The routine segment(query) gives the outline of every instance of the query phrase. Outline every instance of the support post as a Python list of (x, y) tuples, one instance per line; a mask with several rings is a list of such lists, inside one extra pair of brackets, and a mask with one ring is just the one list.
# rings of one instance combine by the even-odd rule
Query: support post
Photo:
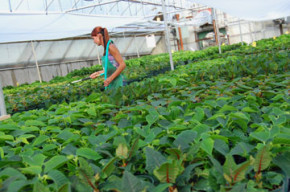
[(240, 18), (239, 20), (239, 25), (240, 37), (242, 44), (243, 45), (244, 45), (243, 42), (243, 37), (242, 32)]
[(213, 25), (215, 34), (216, 42), (217, 46), (218, 44), (219, 50), (219, 54), (221, 54), (221, 46), (219, 32), (219, 27), (217, 23), (217, 15), (215, 9), (212, 8), (213, 20)]
[(8, 0), (9, 5), (9, 9), (11, 13), (12, 12), (12, 8), (10, 0)]
[(251, 42), (255, 41), (254, 40), (252, 32), (251, 25), (250, 21), (248, 22), (250, 35), (251, 38)]
[[(182, 34), (181, 29), (182, 28), (178, 27), (179, 36), (181, 49), (183, 51), (184, 50), (183, 43)], [(179, 16), (181, 15), (177, 14), (176, 15), (176, 20), (179, 21)]]
[(163, 15), (164, 19), (165, 31), (165, 37), (168, 51), (170, 60), (171, 69), (173, 72), (174, 68), (174, 65), (172, 57), (171, 49), (169, 32), (168, 27), (167, 15), (165, 3), (165, 0), (161, 0), (162, 2)]
[(134, 41), (136, 48), (136, 50), (138, 58), (140, 57), (138, 47), (136, 41), (136, 36), (134, 36)]
[(37, 58), (34, 46), (33, 41), (31, 41), (32, 52), (33, 52), (34, 57), (36, 65), (38, 75), (40, 83), (42, 83), (42, 80), (40, 72)]
[(102, 65), (100, 58), (98, 45), (97, 47), (96, 45), (97, 50), (97, 54), (98, 60), (99, 65)]
[(279, 26), (280, 31), (280, 35), (283, 35), (283, 24), (280, 23)]
[(5, 100), (2, 88), (1, 78), (0, 80), (0, 121), (6, 119), (10, 117), (10, 115), (7, 115), (6, 109)]

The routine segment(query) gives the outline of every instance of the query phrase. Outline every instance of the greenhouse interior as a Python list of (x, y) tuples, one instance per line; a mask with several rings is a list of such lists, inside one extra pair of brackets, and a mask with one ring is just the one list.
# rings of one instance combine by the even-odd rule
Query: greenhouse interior
[(183, 0), (0, 0), (0, 192), (183, 192), (290, 192), (290, 186), (290, 41), (290, 0), (265, 1)]

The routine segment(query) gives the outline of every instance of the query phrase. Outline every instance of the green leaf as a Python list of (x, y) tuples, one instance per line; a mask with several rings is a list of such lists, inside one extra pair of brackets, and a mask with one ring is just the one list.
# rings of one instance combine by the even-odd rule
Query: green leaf
[(129, 159), (133, 156), (134, 152), (138, 150), (138, 144), (140, 136), (136, 137), (138, 138), (135, 138), (134, 142), (133, 142), (129, 152), (129, 158), (128, 156)]
[(160, 184), (153, 189), (152, 191), (157, 192), (163, 192), (174, 184), (170, 183), (163, 183), (161, 184)]
[(164, 151), (170, 155), (169, 158), (175, 160), (179, 160), (183, 158), (181, 150), (176, 148), (171, 148), (167, 149)]
[(17, 166), (22, 165), (22, 162), (20, 161), (5, 161), (1, 160), (0, 163), (0, 168), (2, 168), (8, 165), (10, 166), (13, 165), (19, 165)]
[(269, 117), (274, 125), (280, 125), (286, 123), (286, 116), (281, 116), (277, 118), (276, 119), (273, 115), (269, 115)]
[(203, 162), (198, 162), (200, 163), (189, 164), (191, 165), (186, 166), (184, 171), (183, 172), (180, 176), (178, 176), (176, 183), (181, 183), (181, 182), (185, 183), (189, 183), (188, 182), (192, 176), (193, 175), (192, 173), (193, 169), (197, 167), (198, 166), (203, 165)]
[(98, 116), (97, 115), (96, 110), (94, 106), (91, 106), (87, 111), (88, 114), (94, 117)]
[(13, 141), (14, 139), (14, 137), (10, 135), (0, 135), (0, 142), (1, 140), (8, 141)]
[(12, 182), (11, 182), (8, 188), (7, 192), (10, 192), (23, 191), (21, 190), (24, 186), (29, 185), (32, 183), (26, 180), (17, 180)]
[(49, 188), (41, 183), (40, 182), (36, 182), (33, 187), (33, 192), (50, 192)]
[(71, 188), (69, 183), (66, 184), (59, 188), (58, 192), (71, 192)]
[(49, 137), (45, 135), (39, 135), (34, 141), (32, 145), (35, 146), (42, 144), (44, 142), (49, 139)]
[(252, 150), (253, 148), (254, 150), (254, 146), (251, 145), (247, 143), (241, 142), (240, 142), (236, 144), (234, 148), (233, 147), (230, 153), (232, 155), (236, 155), (247, 156)]
[(142, 185), (140, 180), (129, 172), (127, 171), (125, 171), (123, 176), (122, 179), (122, 187), (123, 191), (130, 192), (140, 192), (145, 188)]
[(286, 134), (280, 133), (282, 134), (277, 134), (274, 138), (273, 144), (281, 144), (290, 145), (290, 134)]
[(17, 130), (20, 128), (18, 126), (11, 124), (2, 124), (0, 127), (0, 131), (12, 131)]
[(290, 160), (290, 152), (286, 152), (277, 156), (273, 159), (273, 163), (282, 169), (285, 174), (286, 174), (289, 179), (290, 175), (290, 168), (289, 164)]
[(159, 118), (159, 114), (153, 107), (153, 110), (150, 110), (148, 115), (146, 117), (146, 121), (147, 121), (149, 125), (151, 125), (156, 122)]
[(114, 164), (117, 158), (118, 157), (115, 157), (109, 161), (104, 167), (102, 170), (103, 176), (102, 174), (102, 178), (106, 178), (111, 175), (111, 174), (114, 170), (115, 169), (115, 165)]
[(25, 122), (25, 126), (34, 126), (43, 127), (47, 125), (41, 121), (35, 120), (28, 120)]
[(208, 125), (204, 124), (200, 124), (196, 126), (191, 130), (197, 133), (196, 139), (197, 138), (196, 140), (199, 141), (202, 134), (207, 132), (211, 129), (210, 128)]
[(169, 80), (173, 87), (175, 87), (177, 83), (177, 80), (174, 78), (170, 78), (170, 80)]
[(207, 153), (211, 156), (212, 154), (212, 152), (214, 144), (214, 140), (210, 138), (206, 138), (208, 139), (202, 140), (201, 144), (201, 148)]
[(234, 170), (235, 170), (237, 166), (232, 156), (233, 155), (227, 155), (226, 158), (226, 160), (223, 166), (223, 171), (225, 179), (230, 183), (233, 183), (234, 179)]
[(199, 107), (195, 108), (195, 110), (196, 112), (193, 118), (194, 119), (200, 122), (201, 122), (201, 121), (204, 117), (205, 116), (203, 108)]
[(218, 118), (226, 119), (226, 118), (225, 114), (221, 113), (218, 113), (214, 115), (207, 119), (210, 120), (216, 120)]
[(0, 147), (0, 162), (4, 157), (4, 151), (2, 147)]
[(145, 148), (146, 162), (146, 169), (150, 174), (154, 172), (153, 171), (156, 167), (160, 167), (162, 164), (162, 163), (166, 161), (166, 158), (159, 152), (152, 149), (152, 148), (147, 147)]
[(66, 129), (64, 130), (59, 134), (58, 133), (57, 138), (59, 138), (66, 141), (67, 140), (68, 140), (73, 137), (74, 137), (74, 134), (70, 132), (71, 131)]
[(254, 164), (254, 170), (259, 173), (265, 169), (269, 166), (272, 160), (270, 153), (270, 146), (269, 144), (265, 146), (259, 150), (256, 156)]
[(37, 154), (32, 157), (30, 156), (23, 156), (23, 162), (24, 162), (30, 165), (31, 166), (42, 166), (44, 161), (46, 158), (47, 157), (42, 154)]
[(237, 113), (232, 113), (231, 112), (230, 117), (235, 118), (246, 120), (248, 123), (250, 119), (244, 114), (246, 113), (239, 112), (235, 112)]
[(6, 168), (0, 172), (0, 178), (2, 178), (4, 176), (12, 177), (16, 177), (18, 179), (22, 180), (26, 180), (26, 177), (21, 173), (17, 170), (13, 168), (7, 167), (9, 168)]
[(222, 175), (223, 175), (223, 168), (219, 162), (220, 161), (218, 161), (214, 158), (212, 156), (208, 156), (208, 157), (211, 161), (213, 165), (214, 169), (216, 169), (218, 172), (219, 173)]
[(22, 168), (18, 168), (20, 169), (22, 173), (27, 174), (35, 175), (39, 175), (41, 172), (42, 171), (41, 166), (32, 166), (30, 167)]
[(178, 175), (182, 172), (184, 168), (178, 163), (179, 162), (174, 160), (170, 163), (171, 162), (166, 162), (162, 164), (159, 168), (156, 168), (153, 172), (156, 177), (157, 177), (160, 182), (165, 183), (175, 183), (175, 181)]
[(278, 94), (273, 98), (270, 100), (277, 101), (283, 98), (285, 96), (282, 94)]
[(225, 156), (229, 153), (229, 148), (227, 143), (223, 140), (219, 139), (215, 139), (214, 142), (214, 149), (216, 150)]
[(222, 113), (228, 111), (237, 111), (237, 108), (234, 107), (229, 105), (225, 105), (217, 112), (221, 112)]
[(47, 175), (48, 175), (48, 177), (54, 181), (54, 184), (55, 182), (58, 188), (59, 188), (63, 186), (69, 182), (68, 178), (61, 172), (57, 170), (52, 170), (50, 171), (49, 171)]
[(59, 155), (52, 157), (50, 160), (44, 163), (45, 168), (44, 171), (46, 173), (53, 169), (55, 169), (61, 166), (66, 163), (68, 159), (64, 156)]
[(84, 157), (88, 159), (97, 160), (102, 158), (101, 154), (100, 156), (99, 153), (89, 148), (79, 148), (78, 150), (77, 148), (76, 155)]
[(190, 146), (189, 144), (193, 142), (197, 135), (198, 134), (194, 131), (190, 130), (186, 130), (186, 131), (181, 132), (177, 137), (173, 143), (173, 145), (179, 148), (180, 147), (183, 151), (189, 148)]
[(262, 131), (264, 132), (256, 132), (250, 133), (250, 136), (260, 141), (265, 142), (269, 139), (270, 135), (271, 134), (267, 131)]
[(233, 176), (233, 180), (235, 183), (241, 181), (245, 178), (245, 174), (248, 168), (255, 160), (250, 156), (250, 160), (247, 161), (243, 163), (238, 165), (238, 166), (234, 171)]
[(249, 107), (245, 107), (241, 110), (244, 112), (253, 113), (257, 112), (257, 111)]
[(120, 144), (119, 144), (116, 150), (116, 156), (122, 159), (127, 159), (128, 157), (128, 148), (126, 144), (122, 143)]
[(87, 175), (88, 177), (92, 177), (94, 174), (94, 172), (92, 168), (87, 161), (87, 160), (81, 157), (79, 157), (79, 164), (80, 164), (79, 168), (82, 172), (83, 173)]

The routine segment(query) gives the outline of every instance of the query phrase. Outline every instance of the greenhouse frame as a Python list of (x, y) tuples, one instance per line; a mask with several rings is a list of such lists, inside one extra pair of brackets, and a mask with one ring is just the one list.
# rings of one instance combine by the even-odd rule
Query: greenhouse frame
[[(53, 191), (57, 192), (86, 191), (152, 192), (229, 191), (278, 191), (285, 192), (290, 190), (290, 135), (289, 106), (290, 26), (290, 2), (286, 0), (268, 1), (180, 0), (0, 0), (0, 191)], [(99, 26), (107, 29), (114, 48), (109, 43), (104, 29), (97, 33), (103, 46), (98, 46), (92, 31)], [(116, 87), (112, 87), (119, 77), (121, 84)], [(114, 70), (108, 68), (108, 64), (113, 66)], [(91, 77), (97, 72), (99, 77)]]

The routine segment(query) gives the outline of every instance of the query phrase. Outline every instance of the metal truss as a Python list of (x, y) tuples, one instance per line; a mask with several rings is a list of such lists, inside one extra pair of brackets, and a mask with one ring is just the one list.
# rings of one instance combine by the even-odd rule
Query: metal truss
[[(71, 13), (97, 15), (107, 15), (130, 16), (146, 16), (162, 12), (162, 4), (160, 0), (89, 0), (68, 0), (64, 1), (58, 0), (23, 0), (17, 1), (11, 0), (7, 0), (7, 11), (1, 13), (24, 13), (38, 14), (42, 13), (44, 14), (67, 13)], [(182, 2), (186, 0), (167, 0), (166, 6), (169, 11), (176, 10), (182, 10), (187, 8), (190, 3), (186, 5)], [(42, 1), (43, 6), (39, 7), (35, 7)]]
[[(143, 22), (134, 23), (129, 25), (122, 26), (111, 30), (110, 33), (117, 35), (124, 32), (127, 34), (135, 35), (159, 32), (163, 32), (165, 27), (163, 22), (155, 22), (151, 19), (159, 15), (164, 15), (163, 11), (162, 3), (164, 0), (64, 0), (66, 1), (58, 0), (21, 0), (17, 1), (11, 0), (7, 0), (7, 12), (0, 12), (6, 14), (29, 14), (33, 15), (42, 14), (69, 14), (89, 16), (120, 17), (137, 17), (143, 19)], [(195, 4), (188, 0), (165, 0), (166, 13), (168, 18), (173, 16), (174, 14), (189, 10), (193, 11), (197, 9)], [(37, 7), (33, 5), (40, 4), (41, 1), (43, 6)]]

